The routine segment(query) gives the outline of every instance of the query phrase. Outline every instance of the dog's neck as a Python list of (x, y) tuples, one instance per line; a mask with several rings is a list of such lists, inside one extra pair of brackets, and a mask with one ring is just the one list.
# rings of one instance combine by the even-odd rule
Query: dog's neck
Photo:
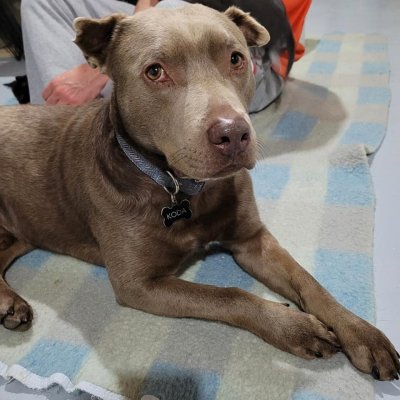
[(119, 112), (118, 103), (116, 98), (115, 93), (113, 93), (110, 101), (109, 116), (114, 132), (118, 132), (121, 137), (131, 146), (139, 153), (151, 163), (162, 170), (168, 169), (168, 164), (165, 156), (160, 153), (158, 153), (147, 148), (137, 141), (134, 137), (125, 126), (122, 118)]
[(147, 149), (136, 141), (124, 126), (122, 118), (119, 114), (116, 100), (113, 95), (110, 105), (110, 113), (109, 115), (115, 136), (119, 146), (127, 159), (137, 167), (139, 171), (146, 175), (156, 183), (170, 193), (176, 194), (182, 192), (190, 196), (199, 194), (203, 190), (204, 182), (200, 182), (193, 179), (189, 179), (176, 177), (170, 168), (164, 156), (151, 151)]

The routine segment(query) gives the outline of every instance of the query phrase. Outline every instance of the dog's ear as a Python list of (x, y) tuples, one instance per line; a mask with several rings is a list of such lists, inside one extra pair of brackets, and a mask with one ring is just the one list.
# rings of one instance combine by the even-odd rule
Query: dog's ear
[(270, 36), (266, 28), (265, 28), (252, 17), (249, 14), (234, 6), (230, 6), (224, 13), (225, 15), (237, 25), (244, 35), (247, 42), (248, 46), (262, 46), (267, 44), (270, 40)]
[(124, 14), (112, 14), (112, 15), (99, 19), (95, 19), (80, 17), (75, 19), (73, 23), (76, 34), (74, 41), (82, 51), (89, 65), (93, 68), (99, 67), (104, 72), (109, 46), (112, 40), (113, 35), (117, 28), (119, 22), (128, 16)]

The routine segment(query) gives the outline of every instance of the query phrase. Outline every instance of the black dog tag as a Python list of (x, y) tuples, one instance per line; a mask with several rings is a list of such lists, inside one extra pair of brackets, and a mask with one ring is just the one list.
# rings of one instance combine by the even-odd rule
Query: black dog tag
[(165, 207), (162, 209), (161, 214), (165, 220), (163, 222), (165, 227), (169, 227), (176, 221), (184, 218), (186, 219), (190, 219), (192, 215), (192, 212), (190, 208), (190, 202), (186, 199), (179, 204), (172, 205), (172, 207)]

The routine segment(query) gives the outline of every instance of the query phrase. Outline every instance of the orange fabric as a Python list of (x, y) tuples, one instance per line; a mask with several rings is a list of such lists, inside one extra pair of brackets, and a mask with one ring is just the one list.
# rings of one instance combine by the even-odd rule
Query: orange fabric
[[(307, 14), (311, 4), (311, 0), (282, 0), (286, 10), (289, 21), (291, 25), (295, 42), (295, 62), (299, 59), (304, 55), (305, 49), (303, 45), (299, 42), (301, 37), (304, 25), (305, 18)], [(281, 63), (280, 70), (280, 74), (285, 77), (288, 63), (288, 55), (284, 53), (280, 58)]]

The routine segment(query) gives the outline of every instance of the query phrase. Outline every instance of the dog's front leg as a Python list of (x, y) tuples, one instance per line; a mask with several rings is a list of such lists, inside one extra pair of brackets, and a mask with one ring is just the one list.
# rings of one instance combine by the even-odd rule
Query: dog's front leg
[[(337, 352), (338, 343), (335, 335), (331, 332), (314, 316), (291, 309), (282, 304), (265, 300), (238, 288), (223, 288), (184, 281), (171, 274), (175, 268), (161, 265), (164, 257), (154, 257), (149, 256), (146, 260), (140, 256), (140, 260), (128, 257), (125, 263), (109, 260), (107, 264), (109, 274), (117, 299), (120, 304), (158, 315), (173, 317), (191, 317), (224, 322), (228, 324), (248, 330), (277, 347), (305, 358), (327, 357)], [(158, 266), (154, 261), (158, 258)]]
[[(224, 244), (232, 251), (237, 262), (252, 275), (271, 289), (291, 300), (306, 312), (314, 315), (325, 324), (333, 329), (339, 340), (344, 352), (349, 358), (356, 368), (366, 373), (371, 373), (376, 379), (387, 380), (397, 379), (400, 368), (399, 358), (393, 346), (383, 333), (365, 321), (353, 314), (342, 306), (306, 271), (282, 248), (274, 237), (262, 225), (255, 232), (254, 225), (248, 227), (247, 232), (254, 232), (249, 236), (243, 234), (232, 242)], [(245, 227), (240, 226), (241, 232), (246, 232)]]

